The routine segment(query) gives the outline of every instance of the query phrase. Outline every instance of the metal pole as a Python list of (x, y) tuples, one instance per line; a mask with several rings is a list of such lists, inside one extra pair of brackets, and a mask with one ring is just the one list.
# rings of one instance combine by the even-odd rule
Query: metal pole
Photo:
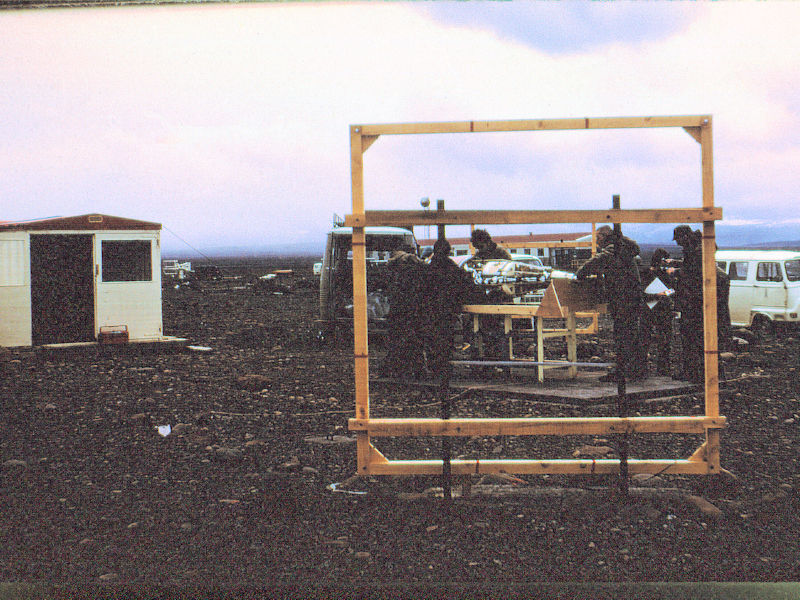
[[(452, 367), (448, 361), (441, 360), (437, 360), (437, 364), (441, 366), (441, 377), (438, 395), (439, 397), (441, 418), (446, 420), (450, 418), (451, 412), (451, 404), (449, 396), (449, 386)], [(441, 445), (442, 451), (442, 483), (444, 501), (449, 502), (452, 498), (451, 455), (451, 439), (447, 436), (443, 436)], [(437, 229), (437, 239), (441, 241), (445, 239), (445, 224), (438, 224)], [(437, 212), (444, 210), (444, 200), (439, 198), (436, 202), (436, 208)]]
[[(622, 495), (628, 497), (628, 486), (629, 472), (628, 465), (629, 433), (626, 431), (619, 435), (618, 449), (620, 458), (619, 481), (619, 488)], [(628, 416), (628, 404), (626, 390), (625, 376), (619, 369), (620, 367), (618, 362), (618, 371), (617, 404), (619, 416), (624, 418)]]
[[(623, 418), (628, 416), (628, 403), (627, 399), (625, 375), (626, 371), (626, 363), (629, 357), (617, 355), (615, 356), (617, 364), (616, 368), (618, 381), (617, 392), (617, 403), (618, 415)], [(629, 433), (626, 431), (618, 436), (618, 450), (620, 458), (619, 481), (619, 489), (623, 496), (628, 496), (628, 479), (629, 471), (628, 467)], [(613, 195), (612, 200), (612, 207), (617, 210), (620, 209), (620, 195)], [(621, 224), (615, 222), (613, 226), (616, 234), (621, 235)], [(617, 332), (614, 333), (616, 338)]]
[[(440, 223), (437, 227), (437, 238), (440, 240), (445, 239), (445, 225)], [(436, 204), (437, 204), (436, 211), (444, 211), (445, 203), (443, 199), (437, 199)]]
[[(448, 436), (442, 436), (442, 459), (443, 463), (442, 472), (442, 480), (443, 498), (447, 503), (452, 499), (451, 470), (451, 438)], [(449, 396), (449, 383), (452, 367), (447, 363), (443, 363), (441, 378), (439, 389), (440, 415), (442, 419), (449, 419), (451, 412), (451, 404)]]

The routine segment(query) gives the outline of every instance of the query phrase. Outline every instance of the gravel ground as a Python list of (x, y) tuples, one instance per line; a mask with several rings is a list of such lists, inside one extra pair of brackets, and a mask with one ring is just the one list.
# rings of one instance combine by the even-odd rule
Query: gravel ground
[[(194, 287), (164, 287), (164, 331), (209, 347), (210, 351), (134, 352), (125, 347), (53, 352), (22, 350), (2, 354), (0, 445), (0, 582), (46, 582), (74, 589), (91, 585), (142, 586), (347, 586), (441, 584), (513, 586), (538, 582), (747, 581), (768, 582), (800, 580), (800, 531), (798, 453), (800, 337), (796, 331), (779, 333), (726, 361), (720, 412), (730, 420), (722, 435), (722, 465), (738, 478), (715, 486), (704, 478), (665, 476), (631, 481), (633, 488), (675, 488), (656, 493), (641, 491), (624, 500), (612, 494), (617, 479), (556, 476), (524, 477), (522, 483), (496, 478), (472, 481), (474, 493), (448, 505), (424, 490), (440, 485), (435, 477), (349, 479), (355, 471), (355, 446), (345, 426), (353, 411), (352, 345), (326, 346), (315, 338), (316, 291), (308, 261), (229, 264), (226, 268), (241, 277)], [(454, 455), (569, 457), (583, 446), (614, 446), (614, 440), (589, 437), (557, 439), (509, 438), (454, 440)], [(458, 400), (454, 416), (609, 415), (612, 407), (572, 407), (475, 392)], [(373, 385), (372, 413), (383, 416), (438, 414), (430, 391)], [(635, 436), (631, 456), (685, 456), (700, 444), (696, 436)], [(380, 448), (393, 458), (439, 457), (437, 439), (380, 439)], [(641, 405), (641, 414), (702, 414), (702, 395), (690, 394)], [(255, 283), (252, 276), (291, 266), (299, 273), (279, 284)], [(171, 425), (170, 436), (157, 433), (160, 425)], [(712, 503), (687, 501), (688, 493)]]

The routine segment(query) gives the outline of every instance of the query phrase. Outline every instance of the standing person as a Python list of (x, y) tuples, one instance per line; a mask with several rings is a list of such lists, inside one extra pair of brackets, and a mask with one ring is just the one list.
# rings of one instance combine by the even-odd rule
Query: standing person
[[(655, 344), (656, 368), (658, 375), (670, 376), (670, 360), (673, 323), (673, 301), (669, 291), (664, 291), (657, 294), (645, 293), (645, 299), (648, 304), (644, 311), (643, 324), (643, 342), (649, 353), (650, 348)], [(668, 269), (666, 261), (669, 257), (669, 253), (662, 248), (657, 248), (653, 254), (650, 267), (643, 284), (645, 290), (658, 278), (668, 290), (675, 288), (672, 275), (668, 273)]]
[(509, 252), (495, 243), (488, 232), (483, 229), (476, 229), (472, 231), (470, 240), (472, 245), (476, 248), (476, 253), (469, 261), (489, 260), (496, 259), (512, 260), (512, 258)]
[(613, 321), (613, 332), (617, 369), (600, 379), (607, 382), (618, 381), (623, 377), (625, 381), (635, 381), (644, 378), (647, 370), (646, 359), (646, 349), (642, 343), (641, 321), (644, 304), (644, 298), (636, 258), (639, 253), (639, 244), (606, 226), (598, 228), (596, 233), (597, 243), (600, 251), (580, 268), (576, 274), (578, 279), (585, 279), (588, 275), (593, 274), (601, 278), (608, 300), (609, 308)]
[(732, 328), (729, 305), (730, 285), (730, 278), (726, 272), (717, 266), (717, 317), (718, 339), (718, 350), (721, 352), (731, 350), (733, 345), (732, 340)]
[(683, 263), (676, 273), (675, 309), (680, 312), (679, 328), (681, 343), (681, 378), (692, 383), (702, 383), (704, 379), (704, 338), (701, 234), (699, 230), (693, 230), (687, 225), (680, 225), (674, 228), (673, 239), (683, 250)]
[(420, 281), (421, 285), (421, 297), (419, 326), (428, 365), (435, 375), (442, 376), (451, 369), (449, 363), (454, 345), (455, 331), (455, 321), (461, 310), (462, 305), (468, 303), (474, 295), (475, 285), (470, 274), (456, 265), (449, 256), (451, 247), (448, 241), (442, 237), (434, 245), (434, 251), (429, 264), (425, 265)]
[[(490, 358), (501, 359), (506, 357), (507, 348), (504, 324), (504, 320), (501, 316), (483, 315), (481, 319), (481, 327), (484, 349), (484, 356)], [(509, 252), (495, 243), (488, 232), (483, 229), (476, 229), (472, 231), (470, 240), (476, 251), (475, 255), (466, 262), (470, 264), (491, 260), (511, 260), (512, 258)], [(499, 289), (494, 289), (483, 295), (482, 303), (489, 304), (498, 304), (507, 299), (506, 293)]]
[(424, 360), (419, 328), (420, 283), (423, 277), (422, 262), (416, 255), (398, 249), (392, 253), (387, 265), (390, 277), (388, 289), (389, 301), (389, 312), (387, 318), (388, 334), (387, 343), (388, 347), (386, 356), (381, 364), (380, 371), (382, 375), (390, 377), (418, 377), (424, 369)]
[[(683, 362), (682, 377), (693, 383), (704, 383), (704, 329), (703, 306), (702, 243), (702, 233), (698, 230), (692, 230), (687, 224), (675, 227), (673, 239), (682, 247), (684, 257), (682, 267), (677, 270), (676, 297), (676, 309), (681, 312), (680, 328)], [(719, 351), (728, 350), (731, 345), (732, 332), (729, 307), (730, 277), (721, 269), (716, 266), (717, 306), (717, 345)]]

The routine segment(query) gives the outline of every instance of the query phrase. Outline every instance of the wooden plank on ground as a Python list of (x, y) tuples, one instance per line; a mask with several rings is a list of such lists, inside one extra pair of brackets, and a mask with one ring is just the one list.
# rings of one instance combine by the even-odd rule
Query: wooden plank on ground
[[(548, 474), (619, 474), (619, 459), (563, 459), (553, 460), (507, 459), (478, 460), (474, 459), (453, 459), (451, 463), (451, 475), (467, 475), (496, 473), (537, 475)], [(631, 475), (640, 473), (653, 474), (706, 474), (710, 472), (707, 463), (680, 459), (628, 459), (628, 470)], [(440, 475), (442, 471), (442, 460), (390, 460), (384, 463), (369, 464), (367, 471), (371, 475)]]
[(399, 436), (449, 436), (546, 435), (588, 435), (634, 433), (669, 433), (704, 434), (708, 428), (723, 428), (726, 423), (726, 417), (684, 416), (665, 416), (661, 417), (586, 417), (564, 418), (455, 418), (447, 419), (425, 418), (393, 418), (349, 419), (349, 430), (366, 431), (372, 436), (378, 437)]

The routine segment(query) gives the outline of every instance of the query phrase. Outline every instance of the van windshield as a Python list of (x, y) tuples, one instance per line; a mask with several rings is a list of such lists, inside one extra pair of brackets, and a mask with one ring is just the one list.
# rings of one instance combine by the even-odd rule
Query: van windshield
[(800, 260), (788, 260), (784, 263), (786, 274), (788, 281), (800, 281)]

